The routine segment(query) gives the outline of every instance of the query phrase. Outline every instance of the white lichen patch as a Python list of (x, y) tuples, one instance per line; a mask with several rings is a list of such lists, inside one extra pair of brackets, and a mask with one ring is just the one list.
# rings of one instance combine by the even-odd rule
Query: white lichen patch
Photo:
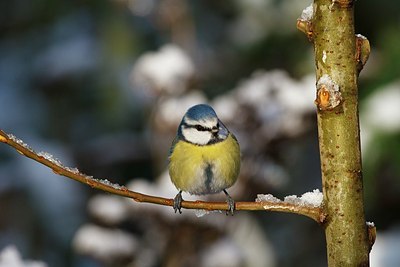
[(326, 63), (327, 55), (326, 51), (324, 49), (322, 59), (323, 63)]

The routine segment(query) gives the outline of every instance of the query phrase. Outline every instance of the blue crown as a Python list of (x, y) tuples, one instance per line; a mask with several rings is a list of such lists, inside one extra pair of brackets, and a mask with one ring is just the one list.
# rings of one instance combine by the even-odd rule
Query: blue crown
[(193, 120), (198, 120), (217, 117), (217, 115), (213, 108), (210, 106), (206, 104), (199, 104), (192, 107), (187, 111), (185, 116), (190, 119)]

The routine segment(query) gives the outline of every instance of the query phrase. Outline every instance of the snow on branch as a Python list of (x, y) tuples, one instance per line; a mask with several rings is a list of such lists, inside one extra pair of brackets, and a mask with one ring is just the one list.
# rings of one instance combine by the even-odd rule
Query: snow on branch
[(265, 202), (263, 201), (278, 203), (285, 202), (283, 203), (295, 204), (301, 206), (310, 207), (314, 207), (314, 208), (322, 206), (323, 196), (322, 192), (319, 191), (319, 189), (316, 189), (311, 192), (307, 192), (303, 194), (299, 197), (295, 195), (285, 196), (283, 202), (281, 199), (277, 198), (270, 194), (265, 195), (261, 194), (257, 194), (256, 202)]
[[(168, 206), (173, 206), (173, 199), (169, 199), (155, 196), (148, 195), (129, 190), (125, 186), (113, 183), (106, 179), (97, 179), (91, 176), (82, 173), (76, 168), (67, 167), (59, 160), (47, 152), (36, 152), (27, 144), (13, 135), (0, 130), (0, 142), (7, 144), (15, 149), (21, 154), (38, 162), (50, 168), (55, 173), (77, 181), (88, 185), (95, 189), (98, 189), (112, 194), (130, 198), (137, 202), (151, 203)], [(285, 212), (290, 213), (299, 214), (310, 218), (321, 224), (324, 222), (326, 216), (320, 205), (307, 204), (310, 196), (306, 197), (304, 194), (299, 201), (284, 201), (274, 198), (259, 198), (254, 202), (236, 202), (235, 210), (259, 210)], [(229, 208), (226, 202), (187, 201), (182, 201), (182, 208), (204, 210), (228, 210)]]
[(300, 16), (297, 20), (297, 28), (304, 33), (305, 33), (309, 40), (312, 41), (313, 39), (313, 27), (312, 22), (314, 14), (314, 9), (313, 4), (311, 4), (305, 8)]

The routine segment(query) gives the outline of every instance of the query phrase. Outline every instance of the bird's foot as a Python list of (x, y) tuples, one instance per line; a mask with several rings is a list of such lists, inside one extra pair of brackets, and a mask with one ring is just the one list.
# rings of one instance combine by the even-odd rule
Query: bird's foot
[(229, 212), (233, 217), (233, 215), (235, 208), (235, 202), (231, 197), (226, 190), (223, 190), (223, 191), (227, 197), (228, 209), (226, 212), (226, 215), (229, 215)]
[(180, 214), (182, 213), (181, 209), (181, 205), (183, 200), (182, 195), (182, 191), (178, 191), (180, 192), (175, 196), (173, 203), (173, 208), (175, 212), (175, 214), (178, 210)]

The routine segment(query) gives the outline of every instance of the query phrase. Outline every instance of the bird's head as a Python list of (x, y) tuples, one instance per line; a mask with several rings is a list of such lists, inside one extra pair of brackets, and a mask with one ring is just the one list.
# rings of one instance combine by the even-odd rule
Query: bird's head
[(219, 119), (217, 115), (211, 106), (204, 104), (200, 104), (192, 107), (188, 109), (183, 118), (179, 126), (178, 135), (186, 141), (198, 145), (206, 145), (211, 144), (225, 140), (229, 136), (229, 131)]

